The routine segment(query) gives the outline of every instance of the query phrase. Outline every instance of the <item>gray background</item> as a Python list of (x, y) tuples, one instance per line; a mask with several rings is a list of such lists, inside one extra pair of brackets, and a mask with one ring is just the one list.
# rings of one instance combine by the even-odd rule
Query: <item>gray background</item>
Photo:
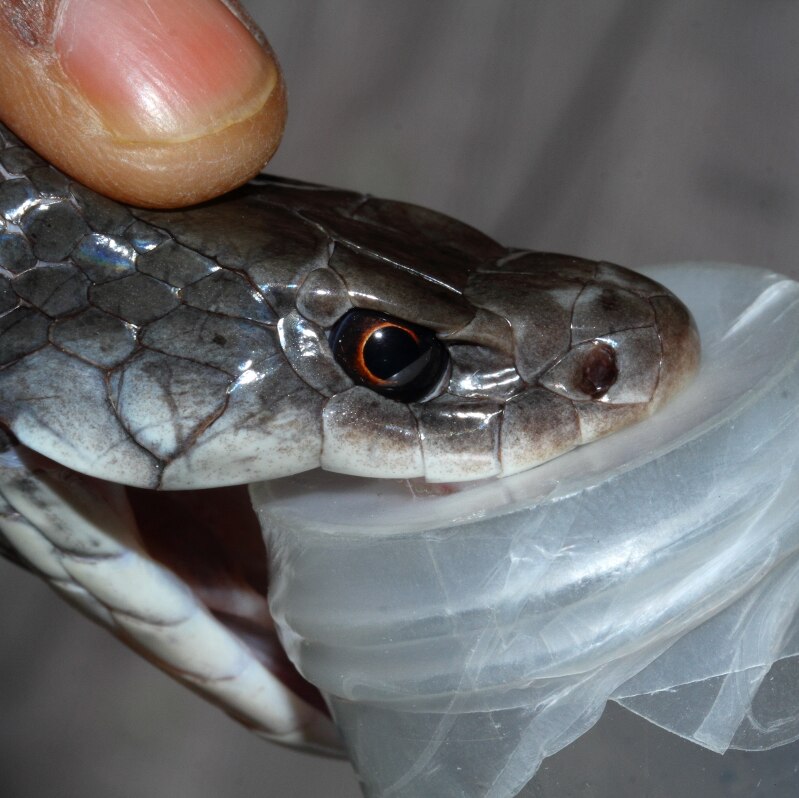
[[(506, 243), (603, 258), (629, 265), (695, 259), (745, 262), (799, 275), (795, 254), (799, 243), (799, 102), (799, 4), (790, 0), (735, 0), (483, 2), (429, 0), (247, 3), (265, 29), (285, 69), (290, 95), (290, 122), (271, 171), (429, 205), (474, 224)], [(345, 764), (301, 755), (265, 744), (172, 682), (59, 602), (38, 582), (0, 562), (0, 794), (4, 796), (226, 796), (358, 796), (355, 780)]]

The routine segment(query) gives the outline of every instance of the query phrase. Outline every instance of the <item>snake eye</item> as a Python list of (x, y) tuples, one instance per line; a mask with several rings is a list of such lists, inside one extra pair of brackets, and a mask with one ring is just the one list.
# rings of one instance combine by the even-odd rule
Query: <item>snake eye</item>
[(393, 399), (405, 402), (414, 402), (425, 398), (440, 383), (448, 364), (448, 353), (432, 331), (386, 314), (355, 308), (342, 317), (331, 332), (330, 341), (334, 357), (354, 382)]

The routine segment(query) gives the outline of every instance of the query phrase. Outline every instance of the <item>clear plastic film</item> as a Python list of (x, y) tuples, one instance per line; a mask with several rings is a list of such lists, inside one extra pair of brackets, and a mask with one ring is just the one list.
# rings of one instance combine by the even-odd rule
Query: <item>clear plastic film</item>
[(368, 796), (514, 796), (531, 779), (540, 763), (591, 728), (610, 698), (666, 729), (719, 753), (732, 746), (757, 751), (799, 738), (799, 693), (771, 665), (799, 651), (799, 283), (763, 270), (716, 264), (686, 264), (645, 270), (683, 299), (695, 315), (703, 341), (703, 360), (697, 378), (685, 392), (649, 420), (518, 476), (475, 484), (439, 486), (361, 479), (316, 472), (254, 486), (253, 493), (272, 560), (271, 607), (290, 658), (326, 697)]

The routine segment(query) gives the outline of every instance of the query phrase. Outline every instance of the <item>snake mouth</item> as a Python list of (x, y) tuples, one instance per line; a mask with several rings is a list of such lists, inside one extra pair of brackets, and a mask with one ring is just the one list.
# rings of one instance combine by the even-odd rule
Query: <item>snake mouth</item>
[(160, 491), (130, 487), (78, 473), (23, 446), (6, 433), (6, 448), (0, 454), (0, 554), (12, 555), (17, 562), (46, 580), (57, 592), (159, 668), (214, 703), (255, 732), (274, 741), (330, 754), (338, 753), (340, 745), (321, 693), (301, 676), (289, 660), (280, 641), (268, 607), (269, 560), (247, 485), (180, 491)]

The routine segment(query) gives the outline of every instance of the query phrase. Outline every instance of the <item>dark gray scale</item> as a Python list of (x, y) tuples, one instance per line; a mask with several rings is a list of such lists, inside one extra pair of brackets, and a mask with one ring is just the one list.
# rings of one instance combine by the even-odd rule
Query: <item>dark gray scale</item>
[(380, 310), (440, 331), (463, 327), (473, 318), (475, 310), (462, 293), (415, 270), (407, 270), (385, 261), (368, 251), (359, 251), (340, 244), (335, 246), (329, 262), (330, 268), (339, 276), (346, 287), (352, 306)]
[(166, 488), (217, 486), (267, 479), (318, 467), (367, 476), (453, 481), (508, 475), (533, 466), (648, 415), (682, 387), (696, 368), (700, 346), (686, 308), (662, 286), (622, 267), (569, 256), (506, 248), (469, 226), (425, 208), (263, 175), (226, 197), (184, 210), (140, 210), (119, 205), (65, 179), (0, 129), (0, 421), (24, 444), (70, 467), (111, 481)]
[(137, 260), (137, 270), (151, 276), (174, 287), (181, 288), (201, 280), (219, 269), (213, 260), (198, 253), (171, 240), (167, 240), (151, 250), (141, 253)]
[(556, 286), (543, 287), (535, 274), (476, 274), (469, 287), (468, 296), (472, 298), (479, 296), (481, 303), (498, 315), (507, 318), (513, 331), (516, 366), (522, 378), (529, 383), (535, 382), (544, 370), (567, 350), (571, 342), (570, 320), (573, 306), (583, 287), (580, 282), (568, 280)]
[(46, 316), (32, 308), (25, 306), (20, 306), (0, 316), (0, 367), (16, 363), (47, 344), (50, 321)]
[(167, 284), (136, 271), (132, 275), (108, 282), (103, 282), (92, 286), (89, 293), (91, 303), (96, 307), (133, 325), (142, 326), (162, 317), (180, 306), (180, 301), (176, 292)]
[(29, 269), (15, 277), (11, 284), (19, 299), (53, 317), (67, 316), (87, 307), (89, 302), (88, 296), (89, 280), (76, 266), (68, 263), (40, 263), (35, 268)]
[(219, 269), (213, 273), (187, 286), (182, 293), (183, 301), (188, 305), (206, 311), (263, 323), (276, 323), (278, 317), (270, 308), (262, 294), (252, 286), (248, 279), (241, 274), (231, 270)]
[(232, 193), (230, 197), (247, 197), (252, 202), (273, 205), (297, 211), (307, 208), (330, 211), (345, 216), (353, 216), (361, 205), (367, 200), (369, 196), (353, 191), (333, 188), (307, 182), (269, 175), (262, 174), (257, 176), (246, 185)]
[(127, 240), (138, 253), (142, 253), (149, 252), (170, 239), (169, 234), (140, 220), (136, 220), (125, 228), (124, 235)]
[(38, 166), (27, 172), (27, 176), (34, 188), (42, 198), (52, 198), (57, 200), (69, 194), (69, 180), (61, 173), (49, 166)]
[(13, 177), (0, 183), (0, 214), (6, 221), (18, 223), (25, 213), (38, 199), (37, 193), (31, 182), (23, 177)]
[(460, 293), (465, 286), (468, 278), (469, 255), (438, 244), (435, 240), (431, 242), (417, 236), (412, 237), (405, 231), (342, 216), (322, 210), (303, 209), (300, 214), (318, 224), (336, 241), (353, 251), (369, 257), (376, 257), (401, 270), (432, 283), (437, 283), (455, 293)]
[(20, 217), (19, 224), (31, 243), (34, 254), (41, 261), (60, 261), (66, 259), (78, 240), (90, 230), (78, 209), (67, 200), (54, 200), (46, 196), (28, 208)]
[(157, 487), (162, 465), (152, 454), (140, 447), (121, 423), (108, 399), (105, 371), (51, 345), (46, 345), (10, 363), (0, 371), (0, 406), (5, 423), (21, 443), (59, 463), (66, 463), (75, 471), (97, 475), (124, 475), (124, 479), (145, 487)]
[(423, 243), (427, 247), (452, 253), (455, 265), (454, 272), (450, 277), (453, 284), (462, 284), (464, 258), (476, 266), (503, 257), (507, 250), (482, 232), (438, 212), (416, 205), (375, 198), (371, 198), (357, 209), (353, 217), (395, 231), (406, 240)]
[(571, 344), (592, 339), (598, 336), (628, 329), (653, 326), (655, 321), (654, 309), (648, 301), (629, 291), (590, 281), (583, 289), (575, 302), (571, 322)]
[(353, 382), (336, 360), (332, 352), (324, 329), (305, 318), (299, 312), (293, 312), (282, 318), (277, 327), (280, 343), (285, 357), (298, 376), (313, 389), (325, 397), (333, 397), (353, 387)]
[(307, 275), (300, 285), (296, 300), (296, 306), (299, 312), (308, 319), (327, 328), (331, 327), (352, 308), (348, 289), (341, 277), (332, 268), (320, 268), (314, 270)]
[(0, 219), (0, 268), (13, 274), (21, 273), (35, 265), (36, 259), (29, 241), (21, 231), (11, 229)]
[(468, 269), (464, 268), (504, 256), (506, 249), (479, 231), (440, 213), (418, 206), (300, 182), (262, 176), (251, 184), (261, 190), (263, 200), (289, 207), (318, 222), (337, 240), (389, 259), (394, 255), (398, 264), (407, 269), (413, 269), (415, 262), (421, 274), (462, 290)]
[(0, 165), (9, 173), (15, 175), (25, 175), (38, 168), (48, 166), (42, 158), (22, 144), (5, 148), (0, 151)]
[(101, 368), (111, 368), (127, 360), (137, 347), (135, 328), (118, 317), (106, 313), (96, 308), (89, 308), (82, 313), (60, 319), (50, 326), (50, 341), (63, 352), (73, 355)]
[(281, 315), (293, 309), (297, 288), (307, 274), (314, 269), (327, 265), (329, 253), (329, 240), (317, 227), (286, 208), (261, 202), (251, 194), (233, 194), (229, 200), (209, 203), (190, 211), (135, 211), (140, 219), (151, 223), (167, 233), (183, 246), (214, 260), (219, 266), (244, 272), (277, 314)]
[(77, 183), (71, 182), (70, 187), (71, 200), (80, 212), (84, 220), (91, 229), (109, 236), (118, 236), (124, 234), (134, 222), (134, 218), (129, 209), (124, 206), (94, 192)]
[(115, 235), (94, 232), (81, 237), (71, 252), (71, 259), (95, 285), (101, 284), (125, 277), (133, 276), (136, 271), (137, 252), (127, 241)]
[(186, 357), (236, 376), (251, 368), (253, 364), (271, 356), (279, 351), (275, 331), (270, 328), (250, 321), (204, 312), (195, 308), (182, 306), (155, 322), (148, 325), (141, 335), (141, 342), (150, 349), (179, 357)]
[(19, 298), (11, 283), (10, 279), (4, 277), (0, 277), (0, 315), (1, 315), (15, 308), (19, 303)]

